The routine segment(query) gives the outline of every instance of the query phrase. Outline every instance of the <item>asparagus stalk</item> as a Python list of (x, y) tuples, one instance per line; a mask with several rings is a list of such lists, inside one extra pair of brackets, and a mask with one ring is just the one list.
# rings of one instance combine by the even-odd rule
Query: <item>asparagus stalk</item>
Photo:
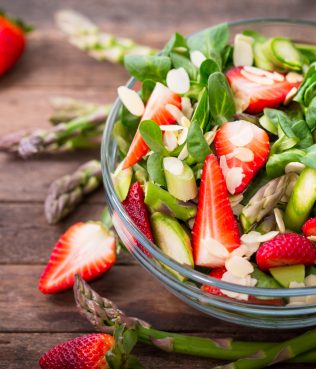
[(265, 349), (261, 349), (253, 355), (245, 358), (242, 358), (235, 362), (229, 364), (217, 366), (213, 369), (257, 369), (264, 368), (271, 365), (288, 360), (306, 352), (316, 349), (316, 328), (301, 335), (289, 340), (284, 342)]
[(152, 211), (161, 212), (173, 217), (186, 221), (192, 218), (196, 215), (196, 205), (192, 202), (184, 202), (177, 199), (168, 192), (151, 182), (148, 182), (145, 187), (145, 197), (144, 201), (149, 207)]
[(157, 50), (151, 48), (146, 46), (136, 44), (133, 40), (126, 38), (121, 38), (101, 31), (91, 20), (79, 13), (71, 10), (62, 10), (57, 12), (55, 17), (57, 25), (68, 37), (69, 42), (85, 52), (92, 57), (100, 61), (109, 61), (115, 63), (122, 63), (125, 56), (130, 54), (141, 55), (152, 55), (157, 53)]
[[(208, 338), (184, 335), (161, 331), (152, 328), (147, 322), (128, 316), (122, 311), (110, 300), (102, 297), (89, 287), (87, 283), (78, 276), (75, 277), (74, 293), (77, 306), (81, 314), (88, 319), (97, 330), (107, 333), (113, 333), (115, 325), (125, 324), (128, 328), (137, 330), (138, 340), (143, 343), (154, 346), (159, 349), (164, 351), (223, 360), (235, 360), (252, 355), (261, 350), (267, 350), (271, 348), (279, 346), (279, 344), (263, 342), (245, 342), (237, 341), (227, 338), (212, 339)], [(314, 350), (296, 357), (292, 362), (315, 362), (316, 358), (316, 350)]]
[(97, 189), (102, 182), (102, 175), (100, 162), (96, 160), (92, 160), (79, 167), (74, 173), (59, 178), (50, 185), (44, 206), (46, 218), (49, 224), (55, 224), (75, 209), (75, 208), (82, 200), (84, 196), (91, 193)]
[(28, 158), (37, 154), (44, 153), (52, 153), (70, 151), (79, 148), (95, 146), (100, 140), (100, 126), (103, 125), (109, 112), (108, 107), (100, 107), (99, 109), (88, 114), (77, 118), (67, 123), (61, 123), (54, 127), (45, 130), (38, 129), (28, 134), (24, 134), (20, 131), (15, 133), (11, 133), (0, 138), (0, 151), (15, 153), (24, 158)]
[[(65, 123), (84, 115), (89, 114), (101, 107), (103, 105), (87, 102), (85, 101), (63, 96), (54, 96), (48, 101), (53, 109), (53, 113), (50, 118), (50, 122), (55, 125), (61, 123)], [(111, 108), (110, 104), (104, 106), (109, 112)]]

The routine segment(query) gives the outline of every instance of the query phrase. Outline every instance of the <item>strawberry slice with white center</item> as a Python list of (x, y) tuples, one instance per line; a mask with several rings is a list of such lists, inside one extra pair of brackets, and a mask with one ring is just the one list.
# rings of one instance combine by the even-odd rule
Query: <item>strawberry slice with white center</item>
[(237, 194), (243, 192), (247, 187), (256, 174), (265, 164), (268, 158), (270, 147), (268, 134), (264, 130), (249, 122), (243, 120), (239, 121), (224, 123), (216, 134), (214, 142), (216, 153), (219, 158), (228, 189), (231, 194)]
[(277, 74), (280, 78), (273, 79), (273, 73), (262, 70), (261, 76), (259, 68), (254, 68), (257, 70), (256, 74), (253, 74), (243, 67), (234, 67), (225, 73), (237, 101), (243, 100), (243, 110), (250, 114), (257, 114), (263, 111), (264, 108), (272, 108), (283, 103), (289, 92), (294, 88), (299, 88), (301, 82), (290, 82), (285, 78), (282, 80), (276, 80), (281, 79), (283, 75)]
[(193, 249), (195, 265), (210, 267), (220, 267), (225, 265), (225, 261), (231, 251), (240, 246), (240, 236), (237, 222), (233, 214), (228, 197), (227, 187), (221, 169), (215, 156), (212, 154), (207, 156), (204, 166), (201, 180), (197, 214), (195, 220), (192, 233), (193, 235)]
[[(159, 125), (167, 125), (175, 123), (176, 121), (175, 117), (166, 109), (166, 105), (170, 104), (181, 110), (181, 97), (173, 92), (168, 88), (162, 84), (158, 82), (155, 87), (145, 107), (144, 113), (141, 119), (142, 121), (147, 120), (151, 120), (155, 121)], [(130, 147), (125, 159), (124, 160), (122, 165), (122, 169), (128, 168), (132, 166), (142, 159), (145, 154), (149, 151), (149, 149), (142, 137), (138, 129), (137, 130)]]
[(95, 222), (84, 223), (80, 222), (69, 228), (59, 239), (54, 248), (47, 266), (41, 276), (39, 283), (39, 288), (42, 293), (46, 294), (50, 294), (62, 291), (73, 286), (75, 274), (78, 274), (87, 281), (100, 276), (114, 264), (116, 259), (116, 242), (115, 238), (101, 223)]

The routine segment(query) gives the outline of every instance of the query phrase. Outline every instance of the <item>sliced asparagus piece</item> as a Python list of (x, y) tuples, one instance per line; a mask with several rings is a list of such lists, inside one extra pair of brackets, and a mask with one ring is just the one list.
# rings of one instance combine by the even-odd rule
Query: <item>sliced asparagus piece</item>
[[(138, 340), (146, 344), (154, 346), (160, 350), (183, 354), (216, 359), (229, 360), (236, 360), (242, 357), (250, 356), (261, 350), (265, 350), (269, 348), (275, 347), (278, 343), (256, 342), (253, 341), (245, 342), (236, 341), (230, 338), (222, 338), (216, 339), (192, 336), (160, 331), (153, 328), (147, 322), (134, 318), (128, 316), (122, 311), (110, 300), (102, 297), (98, 294), (80, 277), (76, 276), (74, 288), (75, 300), (80, 313), (99, 331), (107, 333), (113, 333), (115, 325), (125, 324), (128, 328), (132, 328), (136, 329), (138, 336)], [(315, 363), (316, 359), (316, 350), (312, 350), (290, 361), (297, 362)]]
[(285, 224), (287, 228), (300, 233), (302, 226), (307, 219), (316, 200), (316, 170), (311, 168), (306, 168), (299, 176), (295, 184), (286, 209), (284, 219)]
[(133, 174), (133, 172), (132, 168), (122, 169), (121, 170), (121, 165), (119, 165), (112, 176), (112, 180), (114, 185), (115, 190), (120, 200), (120, 201), (124, 201), (128, 193), (130, 186)]
[(51, 184), (48, 191), (48, 194), (45, 201), (45, 212), (46, 218), (49, 224), (54, 224), (58, 222), (67, 215), (74, 210), (77, 205), (81, 202), (84, 196), (93, 192), (99, 187), (102, 181), (101, 163), (96, 160), (92, 160), (79, 167), (74, 173), (64, 176), (58, 179)]
[(102, 32), (92, 21), (83, 15), (72, 10), (61, 10), (56, 13), (55, 19), (58, 27), (68, 36), (69, 42), (85, 52), (92, 57), (100, 61), (109, 61), (115, 63), (122, 63), (126, 55), (134, 54), (135, 55), (152, 55), (157, 53), (157, 50), (146, 46), (136, 44), (133, 40), (126, 38), (120, 38), (110, 34)]
[(290, 176), (288, 174), (283, 176), (276, 178), (270, 181), (260, 188), (256, 194), (250, 199), (248, 203), (243, 209), (240, 215), (240, 220), (242, 225), (245, 232), (248, 232), (253, 225), (258, 222), (272, 210), (278, 203), (284, 194), (288, 184)]
[(145, 187), (145, 202), (153, 212), (161, 212), (184, 221), (194, 217), (196, 214), (196, 205), (191, 202), (184, 202), (177, 199), (168, 192), (151, 182), (148, 182)]

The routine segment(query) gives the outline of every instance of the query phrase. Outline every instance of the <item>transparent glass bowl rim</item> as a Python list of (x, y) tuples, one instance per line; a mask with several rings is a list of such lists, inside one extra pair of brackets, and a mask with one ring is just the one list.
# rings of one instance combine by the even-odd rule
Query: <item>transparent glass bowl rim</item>
[[(316, 294), (316, 287), (290, 288), (281, 288), (277, 289), (253, 287), (246, 287), (218, 280), (191, 268), (183, 265), (168, 257), (153, 243), (146, 238), (143, 234), (135, 225), (124, 209), (115, 191), (111, 177), (110, 164), (111, 155), (115, 154), (116, 150), (109, 152), (113, 126), (116, 121), (121, 105), (119, 98), (116, 98), (111, 111), (108, 117), (103, 134), (101, 149), (101, 157), (103, 181), (108, 200), (114, 210), (127, 229), (142, 245), (150, 254), (160, 262), (166, 265), (189, 279), (198, 283), (218, 287), (218, 288), (251, 295), (262, 295), (268, 297), (279, 297), (302, 296)], [(257, 23), (276, 23), (288, 25), (294, 25), (311, 26), (316, 28), (316, 21), (280, 18), (254, 18), (250, 19), (228, 22), (228, 27), (246, 25)], [(126, 84), (130, 89), (136, 82), (136, 78), (130, 78)]]

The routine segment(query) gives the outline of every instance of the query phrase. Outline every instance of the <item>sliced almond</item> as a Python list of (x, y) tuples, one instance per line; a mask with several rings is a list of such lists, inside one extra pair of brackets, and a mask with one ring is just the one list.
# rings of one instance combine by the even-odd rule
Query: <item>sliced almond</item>
[(242, 182), (244, 176), (243, 171), (244, 170), (240, 167), (234, 167), (232, 168), (231, 168), (227, 171), (225, 179), (226, 179), (226, 183), (229, 193), (234, 194), (237, 187), (238, 188)]
[(167, 132), (165, 131), (174, 132), (181, 131), (185, 128), (183, 126), (172, 124), (168, 125), (160, 125), (160, 128), (161, 130)]
[(289, 285), (289, 288), (301, 288), (305, 287), (305, 283), (303, 282), (301, 282), (291, 281)]
[(192, 218), (188, 220), (188, 225), (191, 230), (192, 230), (194, 225), (195, 219), (196, 218)]
[(243, 194), (239, 194), (235, 195), (229, 195), (229, 200), (231, 204), (237, 204), (241, 202), (243, 198)]
[(227, 258), (229, 255), (229, 253), (226, 247), (218, 241), (216, 239), (209, 237), (209, 238), (204, 240), (204, 243), (206, 243), (210, 246), (209, 250), (211, 254), (219, 258)]
[(246, 72), (259, 76), (264, 76), (266, 75), (265, 70), (255, 67), (251, 66), (244, 66), (244, 68), (243, 68)]
[(246, 162), (252, 162), (254, 159), (254, 154), (252, 150), (246, 147), (238, 147), (231, 153), (227, 155), (227, 158), (235, 157), (241, 161)]
[(236, 205), (232, 207), (233, 214), (236, 216), (238, 216), (242, 213), (244, 206), (241, 204), (236, 204)]
[(311, 305), (316, 305), (316, 295), (307, 295), (305, 301), (306, 299), (306, 304)]
[(136, 116), (142, 116), (144, 112), (144, 104), (137, 92), (128, 88), (125, 86), (120, 86), (117, 90), (120, 99), (124, 105), (130, 113)]
[(226, 177), (227, 173), (229, 169), (228, 165), (227, 164), (226, 156), (225, 155), (221, 155), (223, 156), (220, 156), (219, 160), (220, 164), (220, 167), (222, 171), (224, 177)]
[(279, 231), (271, 231), (267, 233), (262, 235), (261, 233), (254, 231), (249, 232), (249, 233), (242, 235), (241, 240), (241, 241), (247, 245), (248, 244), (260, 243), (268, 241), (272, 239), (277, 235), (279, 234)]
[(187, 117), (183, 116), (180, 121), (180, 124), (184, 127), (188, 128), (189, 127), (191, 123), (189, 119)]
[(254, 134), (251, 125), (251, 123), (244, 121), (237, 121), (233, 123), (242, 122), (244, 123), (241, 126), (240, 131), (239, 133), (229, 138), (229, 141), (235, 146), (242, 147), (247, 145), (253, 140)]
[(290, 162), (292, 163), (288, 163), (285, 167), (285, 172), (286, 174), (292, 172), (300, 174), (305, 168), (305, 165), (299, 162)]
[(258, 76), (248, 72), (243, 69), (241, 69), (240, 73), (248, 80), (260, 85), (272, 85), (274, 84), (274, 80), (269, 78), (265, 76)]
[[(222, 281), (224, 281), (230, 283), (241, 285), (245, 286), (246, 284), (247, 283), (245, 278), (240, 278), (235, 276), (231, 273), (227, 271), (227, 272), (224, 273), (222, 277)], [(221, 289), (221, 292), (229, 297), (236, 299), (247, 301), (248, 299), (248, 295), (246, 294), (242, 294), (240, 293)]]
[(254, 271), (254, 267), (253, 266), (249, 261), (242, 257), (237, 255), (234, 255), (227, 259), (225, 263), (225, 268), (226, 266), (227, 271), (238, 277), (243, 278), (244, 278), (249, 274), (250, 274)]
[(285, 233), (286, 230), (283, 218), (283, 214), (281, 210), (277, 208), (274, 209), (274, 214), (277, 226), (280, 232), (281, 233)]
[(167, 104), (166, 103), (165, 108), (174, 118), (179, 125), (181, 121), (181, 120), (184, 116), (182, 112), (179, 108), (172, 104)]
[(304, 78), (303, 75), (299, 74), (295, 72), (290, 72), (285, 76), (286, 80), (290, 83), (295, 83), (302, 82)]
[(183, 67), (176, 69), (171, 69), (167, 74), (166, 80), (168, 88), (175, 93), (179, 94), (183, 94), (187, 92), (190, 88), (190, 80), (188, 75), (186, 71)]
[(312, 274), (311, 274), (305, 278), (305, 285), (308, 287), (315, 287), (316, 285), (316, 275)]
[(173, 157), (165, 157), (163, 160), (163, 165), (166, 170), (175, 175), (180, 175), (182, 174), (184, 170), (184, 166), (182, 162), (182, 161), (177, 158)]
[[(201, 251), (199, 255), (200, 260), (196, 260), (197, 264), (201, 266), (216, 267), (220, 267), (225, 265), (225, 261), (229, 254), (226, 248), (220, 243), (216, 240), (211, 237), (207, 237), (201, 241)], [(203, 264), (206, 259), (207, 261), (206, 265)]]
[(181, 151), (178, 156), (178, 159), (181, 160), (185, 160), (189, 155), (188, 148), (187, 150), (187, 145), (184, 145), (183, 149)]
[(233, 62), (235, 66), (251, 66), (253, 63), (253, 50), (252, 45), (254, 40), (250, 37), (241, 34), (237, 34), (235, 37), (234, 43), (233, 58)]
[(197, 50), (190, 52), (190, 59), (192, 63), (195, 67), (200, 68), (201, 65), (206, 59), (205, 55), (201, 52)]
[(191, 118), (193, 111), (193, 109), (190, 98), (185, 96), (181, 98), (181, 103), (182, 111), (185, 117), (189, 119)]
[(315, 242), (316, 242), (316, 236), (312, 235), (307, 237), (310, 241)]
[(240, 91), (236, 91), (236, 90), (232, 93), (234, 93), (234, 100), (236, 109), (236, 113), (239, 114), (245, 111), (248, 107), (250, 103), (250, 97), (242, 92)]
[(287, 105), (292, 101), (298, 90), (296, 87), (293, 87), (288, 93), (285, 98), (284, 102), (282, 103), (285, 105)]
[(215, 138), (216, 132), (212, 131), (208, 131), (210, 132), (206, 132), (204, 135), (204, 137), (206, 141), (209, 146), (211, 145)]
[(163, 136), (163, 143), (169, 152), (175, 150), (178, 145), (177, 136), (177, 135), (175, 132), (171, 131), (166, 131)]
[(188, 133), (188, 128), (184, 127), (181, 128), (183, 128), (181, 132), (178, 135), (178, 145), (182, 145), (186, 141)]
[(277, 72), (273, 72), (273, 79), (276, 81), (281, 82), (285, 80), (285, 76), (282, 74)]
[(248, 249), (246, 245), (240, 245), (239, 247), (233, 250), (230, 254), (231, 258), (233, 256), (238, 256), (242, 257), (246, 255), (248, 251)]

